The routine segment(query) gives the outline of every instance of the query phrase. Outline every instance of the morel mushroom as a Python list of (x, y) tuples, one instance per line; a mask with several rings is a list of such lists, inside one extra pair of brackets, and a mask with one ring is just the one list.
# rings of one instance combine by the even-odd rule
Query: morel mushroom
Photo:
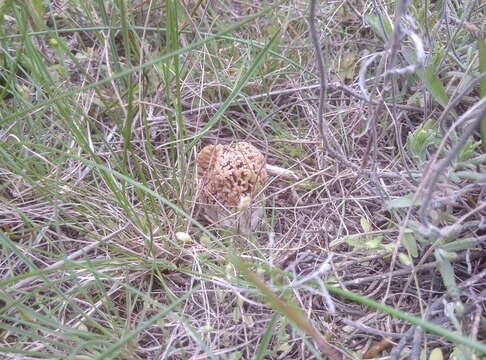
[(264, 156), (251, 144), (244, 142), (240, 142), (227, 145), (208, 145), (201, 150), (197, 156), (197, 172), (201, 187), (199, 200), (203, 212), (209, 220), (221, 226), (235, 227), (241, 233), (248, 233), (255, 230), (259, 223), (263, 214), (263, 204), (259, 204), (259, 195), (267, 180), (267, 174)]

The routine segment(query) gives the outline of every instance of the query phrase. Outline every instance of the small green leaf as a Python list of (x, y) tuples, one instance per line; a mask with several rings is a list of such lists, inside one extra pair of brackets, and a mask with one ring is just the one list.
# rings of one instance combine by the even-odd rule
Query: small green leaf
[(365, 242), (365, 245), (368, 250), (375, 250), (379, 248), (381, 244), (382, 238), (381, 236), (375, 236), (377, 237), (373, 237), (369, 240)]
[(353, 79), (355, 75), (355, 69), (357, 65), (358, 61), (358, 57), (356, 51), (349, 51), (345, 52), (339, 62), (337, 72), (343, 81), (344, 80)]
[(287, 352), (290, 350), (290, 345), (287, 343), (282, 343), (282, 344), (278, 346), (277, 351), (280, 352), (286, 353)]
[(445, 108), (449, 102), (449, 98), (441, 81), (434, 73), (430, 66), (425, 69), (418, 69), (417, 72), (418, 77), (423, 81), (427, 89), (431, 94), (434, 99)]
[(398, 257), (401, 263), (408, 266), (412, 265), (412, 261), (409, 255), (408, 255), (404, 253), (400, 252), (399, 254), (398, 252)]
[(345, 242), (350, 246), (356, 249), (362, 249), (364, 246), (365, 241), (365, 237), (363, 236), (346, 236), (341, 239)]
[(416, 257), (418, 256), (418, 252), (417, 243), (413, 233), (409, 232), (404, 233), (404, 234), (402, 238), (402, 242), (404, 246), (412, 257)]
[(385, 250), (391, 253), (393, 253), (395, 249), (395, 244), (391, 243), (387, 243), (389, 244), (384, 244), (383, 243), (382, 248)]
[(467, 239), (462, 239), (454, 241), (441, 245), (441, 247), (440, 248), (446, 251), (451, 252), (455, 252), (465, 250), (473, 247), (477, 245), (479, 243), (473, 238), (465, 238)]
[(232, 353), (231, 353), (229, 357), (230, 360), (238, 360), (242, 358), (242, 354), (241, 351), (236, 351)]
[[(435, 73), (434, 69), (436, 66), (436, 62), (439, 57), (433, 57), (429, 65), (424, 68), (417, 69), (416, 74), (419, 78), (424, 84), (426, 88), (431, 94), (434, 99), (445, 108), (449, 102), (449, 98), (441, 81)], [(406, 60), (410, 64), (416, 64), (416, 58), (415, 54), (411, 48), (404, 48), (402, 52)]]
[(372, 227), (371, 224), (367, 218), (361, 217), (360, 219), (360, 223), (362, 228), (364, 232), (370, 232), (372, 231)]
[(411, 193), (406, 195), (392, 199), (386, 201), (385, 204), (387, 209), (408, 208), (412, 206), (419, 206), (423, 200), (419, 199), (417, 199), (414, 203), (414, 198), (415, 194)]
[(445, 250), (439, 249), (435, 249), (435, 256), (438, 263), (438, 268), (442, 278), (444, 284), (447, 289), (448, 294), (454, 299), (458, 299), (459, 295), (459, 291), (456, 283), (455, 278), (454, 270), (448, 256), (448, 254)]
[(458, 155), (458, 161), (463, 162), (471, 159), (474, 155), (476, 149), (480, 143), (478, 140), (478, 142), (474, 141), (468, 141), (464, 144), (463, 148), (460, 151)]
[(436, 72), (441, 61), (444, 56), (445, 52), (445, 50), (442, 46), (438, 45), (434, 48), (434, 49), (427, 68), (431, 71), (435, 73)]
[(412, 159), (413, 159), (420, 165), (426, 160), (428, 153), (429, 146), (439, 144), (441, 139), (438, 135), (437, 127), (432, 120), (430, 120), (419, 126), (413, 131), (409, 133), (407, 137), (406, 148)]
[(376, 236), (356, 235), (354, 236), (346, 236), (340, 239), (345, 242), (355, 250), (366, 250), (370, 251), (377, 250), (383, 247), (381, 243), (384, 237), (380, 235)]
[(439, 348), (434, 348), (431, 352), (429, 358), (429, 360), (443, 360), (443, 354), (441, 349)]
[(45, 8), (45, 5), (43, 0), (32, 0), (33, 7), (35, 10), (38, 16), (41, 17), (43, 16)]
[(393, 27), (390, 21), (387, 17), (371, 14), (373, 15), (365, 15), (365, 20), (370, 26), (375, 33), (385, 41), (390, 38), (393, 32)]
[(453, 173), (458, 179), (457, 183), (458, 182), (465, 179), (466, 180), (470, 180), (482, 183), (486, 182), (486, 173), (482, 173), (474, 171), (470, 171), (466, 170), (464, 171), (458, 171)]

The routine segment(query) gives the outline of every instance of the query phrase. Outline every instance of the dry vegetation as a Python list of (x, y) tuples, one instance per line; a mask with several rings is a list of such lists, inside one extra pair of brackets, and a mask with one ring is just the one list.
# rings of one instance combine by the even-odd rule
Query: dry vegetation
[[(486, 7), (483, 1), (329, 1), (318, 4), (315, 23), (325, 66), (319, 67), (309, 27), (308, 1), (132, 1), (119, 0), (9, 1), (0, 2), (0, 270), (0, 352), (5, 359), (259, 359), (420, 358), (480, 359), (486, 352), (486, 154), (481, 144), (480, 123), (482, 118), (486, 146), (486, 49), (485, 38)], [(265, 155), (268, 163), (292, 170), (298, 177), (297, 181), (270, 175), (265, 191), (266, 205), (262, 227), (248, 237), (217, 227), (201, 218), (197, 200), (195, 155), (207, 144), (249, 141)], [(353, 298), (353, 292), (376, 302)]]

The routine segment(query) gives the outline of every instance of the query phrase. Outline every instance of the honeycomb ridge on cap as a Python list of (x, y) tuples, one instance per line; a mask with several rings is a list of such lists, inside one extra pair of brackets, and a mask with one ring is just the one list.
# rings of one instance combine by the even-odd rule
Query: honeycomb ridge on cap
[(265, 167), (265, 159), (262, 153), (255, 147), (249, 143), (245, 142), (238, 142), (225, 145), (208, 145), (203, 148), (197, 156), (198, 177), (202, 180), (202, 200), (209, 204), (217, 204), (233, 206), (237, 206), (243, 197), (253, 196), (259, 192), (266, 182), (268, 176)]

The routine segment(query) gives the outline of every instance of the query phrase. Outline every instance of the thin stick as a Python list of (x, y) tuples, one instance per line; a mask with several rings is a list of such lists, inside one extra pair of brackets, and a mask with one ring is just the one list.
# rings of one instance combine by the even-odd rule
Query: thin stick
[(395, 333), (393, 333), (380, 330), (372, 328), (363, 324), (344, 318), (342, 322), (349, 326), (353, 327), (363, 332), (378, 336), (396, 338), (400, 338), (400, 339), (407, 335), (403, 334)]
[[(430, 269), (437, 268), (439, 261), (435, 261), (433, 262), (427, 263), (416, 267), (412, 270), (410, 267), (386, 273), (359, 278), (352, 280), (344, 281), (340, 283), (343, 286), (354, 286), (373, 281), (387, 279), (385, 278), (392, 277), (405, 276), (410, 275), (411, 272), (415, 273)], [(486, 255), (486, 251), (480, 251), (470, 256), (470, 260), (475, 259)], [(458, 256), (458, 257), (451, 261), (455, 262), (463, 260), (467, 257), (465, 253)]]
[(324, 119), (324, 115), (326, 103), (327, 89), (327, 70), (325, 66), (321, 45), (315, 23), (316, 5), (316, 0), (310, 0), (309, 26), (312, 40), (315, 50), (319, 73), (320, 89), (318, 115), (318, 123), (324, 151), (333, 157), (338, 159), (353, 168), (358, 169), (358, 166), (348, 161), (340, 151), (335, 151), (330, 147), (329, 140), (329, 130), (327, 123)]
[[(68, 262), (76, 259), (86, 254), (94, 249), (100, 245), (104, 244), (108, 240), (112, 238), (124, 230), (129, 226), (125, 224), (125, 226), (108, 235), (104, 237), (100, 240), (96, 241), (85, 247), (81, 249), (76, 251), (70, 255), (64, 260), (57, 261), (57, 262), (49, 266), (44, 268), (43, 271), (48, 272), (48, 270), (53, 268), (60, 267), (64, 265)], [(20, 281), (13, 286), (12, 285), (12, 289), (18, 290), (32, 283), (32, 282), (36, 280), (41, 276), (34, 276)]]
[(310, 0), (309, 26), (312, 40), (315, 50), (319, 73), (320, 88), (319, 99), (318, 120), (319, 128), (321, 135), (324, 149), (329, 152), (328, 134), (329, 132), (327, 124), (324, 120), (323, 116), (325, 109), (326, 102), (325, 101), (327, 93), (327, 76), (323, 53), (315, 23), (316, 5), (316, 0)]

